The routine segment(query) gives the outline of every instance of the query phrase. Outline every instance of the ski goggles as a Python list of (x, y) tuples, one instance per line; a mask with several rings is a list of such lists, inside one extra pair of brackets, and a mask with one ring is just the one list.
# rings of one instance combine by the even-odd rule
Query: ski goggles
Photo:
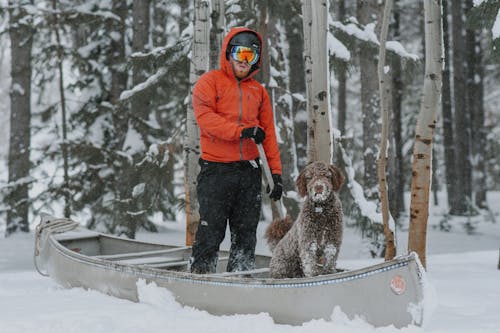
[(246, 61), (249, 65), (253, 65), (257, 63), (259, 59), (259, 53), (251, 48), (250, 47), (242, 46), (234, 46), (231, 50), (230, 54), (231, 58), (237, 61), (242, 62)]

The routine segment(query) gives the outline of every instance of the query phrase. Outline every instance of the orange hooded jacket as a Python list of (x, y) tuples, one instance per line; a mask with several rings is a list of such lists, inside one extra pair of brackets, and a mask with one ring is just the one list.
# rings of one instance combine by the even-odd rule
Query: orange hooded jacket
[(262, 44), (262, 37), (254, 31), (248, 28), (232, 28), (223, 41), (220, 58), (220, 69), (209, 71), (202, 75), (194, 86), (192, 100), (195, 116), (200, 130), (201, 158), (205, 160), (217, 162), (230, 162), (256, 159), (259, 155), (257, 147), (253, 140), (240, 138), (243, 128), (258, 126), (264, 130), (266, 135), (263, 145), (270, 168), (273, 174), (281, 174), (282, 170), (274, 123), (273, 113), (268, 93), (264, 87), (252, 77), (258, 72), (262, 57), (259, 58), (258, 63), (253, 66), (248, 76), (240, 81), (234, 76), (230, 62), (226, 57), (226, 50), (232, 37), (241, 32), (246, 31), (255, 32)]

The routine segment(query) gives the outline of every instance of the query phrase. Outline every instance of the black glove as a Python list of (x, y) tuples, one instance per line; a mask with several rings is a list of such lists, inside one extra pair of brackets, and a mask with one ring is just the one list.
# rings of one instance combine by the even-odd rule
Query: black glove
[[(277, 174), (272, 174), (272, 178), (274, 183), (274, 187), (271, 193), (269, 193), (269, 197), (275, 201), (281, 200), (280, 199), (282, 195), (283, 189), (283, 188), (281, 175)], [(268, 193), (270, 191), (269, 187), (268, 189)]]
[(250, 138), (254, 140), (256, 144), (259, 144), (263, 142), (265, 138), (265, 132), (259, 127), (251, 127), (247, 128), (244, 128), (241, 133), (241, 138)]

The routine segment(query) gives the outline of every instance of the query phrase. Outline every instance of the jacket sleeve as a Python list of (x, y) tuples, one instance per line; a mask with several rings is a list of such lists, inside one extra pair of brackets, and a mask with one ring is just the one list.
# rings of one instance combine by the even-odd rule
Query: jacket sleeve
[(270, 169), (273, 174), (282, 174), (282, 166), (280, 158), (280, 154), (278, 145), (277, 140), (275, 127), (274, 122), (274, 117), (272, 108), (269, 96), (266, 89), (262, 86), (263, 94), (263, 101), (259, 115), (259, 121), (266, 134), (265, 141), (264, 139), (263, 145), (269, 165)]
[(193, 88), (192, 99), (194, 114), (200, 130), (205, 132), (212, 136), (223, 140), (232, 141), (239, 140), (243, 127), (235, 123), (231, 122), (217, 114), (216, 109), (216, 83), (215, 77), (210, 75), (210, 71), (200, 77), (198, 81)]

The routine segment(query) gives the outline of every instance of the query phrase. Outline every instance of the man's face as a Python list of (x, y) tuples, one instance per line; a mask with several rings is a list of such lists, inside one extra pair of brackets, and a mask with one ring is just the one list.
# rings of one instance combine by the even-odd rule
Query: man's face
[(230, 61), (232, 68), (234, 74), (236, 78), (241, 79), (245, 78), (249, 74), (251, 67), (246, 61), (237, 61), (233, 59), (230, 56)]

